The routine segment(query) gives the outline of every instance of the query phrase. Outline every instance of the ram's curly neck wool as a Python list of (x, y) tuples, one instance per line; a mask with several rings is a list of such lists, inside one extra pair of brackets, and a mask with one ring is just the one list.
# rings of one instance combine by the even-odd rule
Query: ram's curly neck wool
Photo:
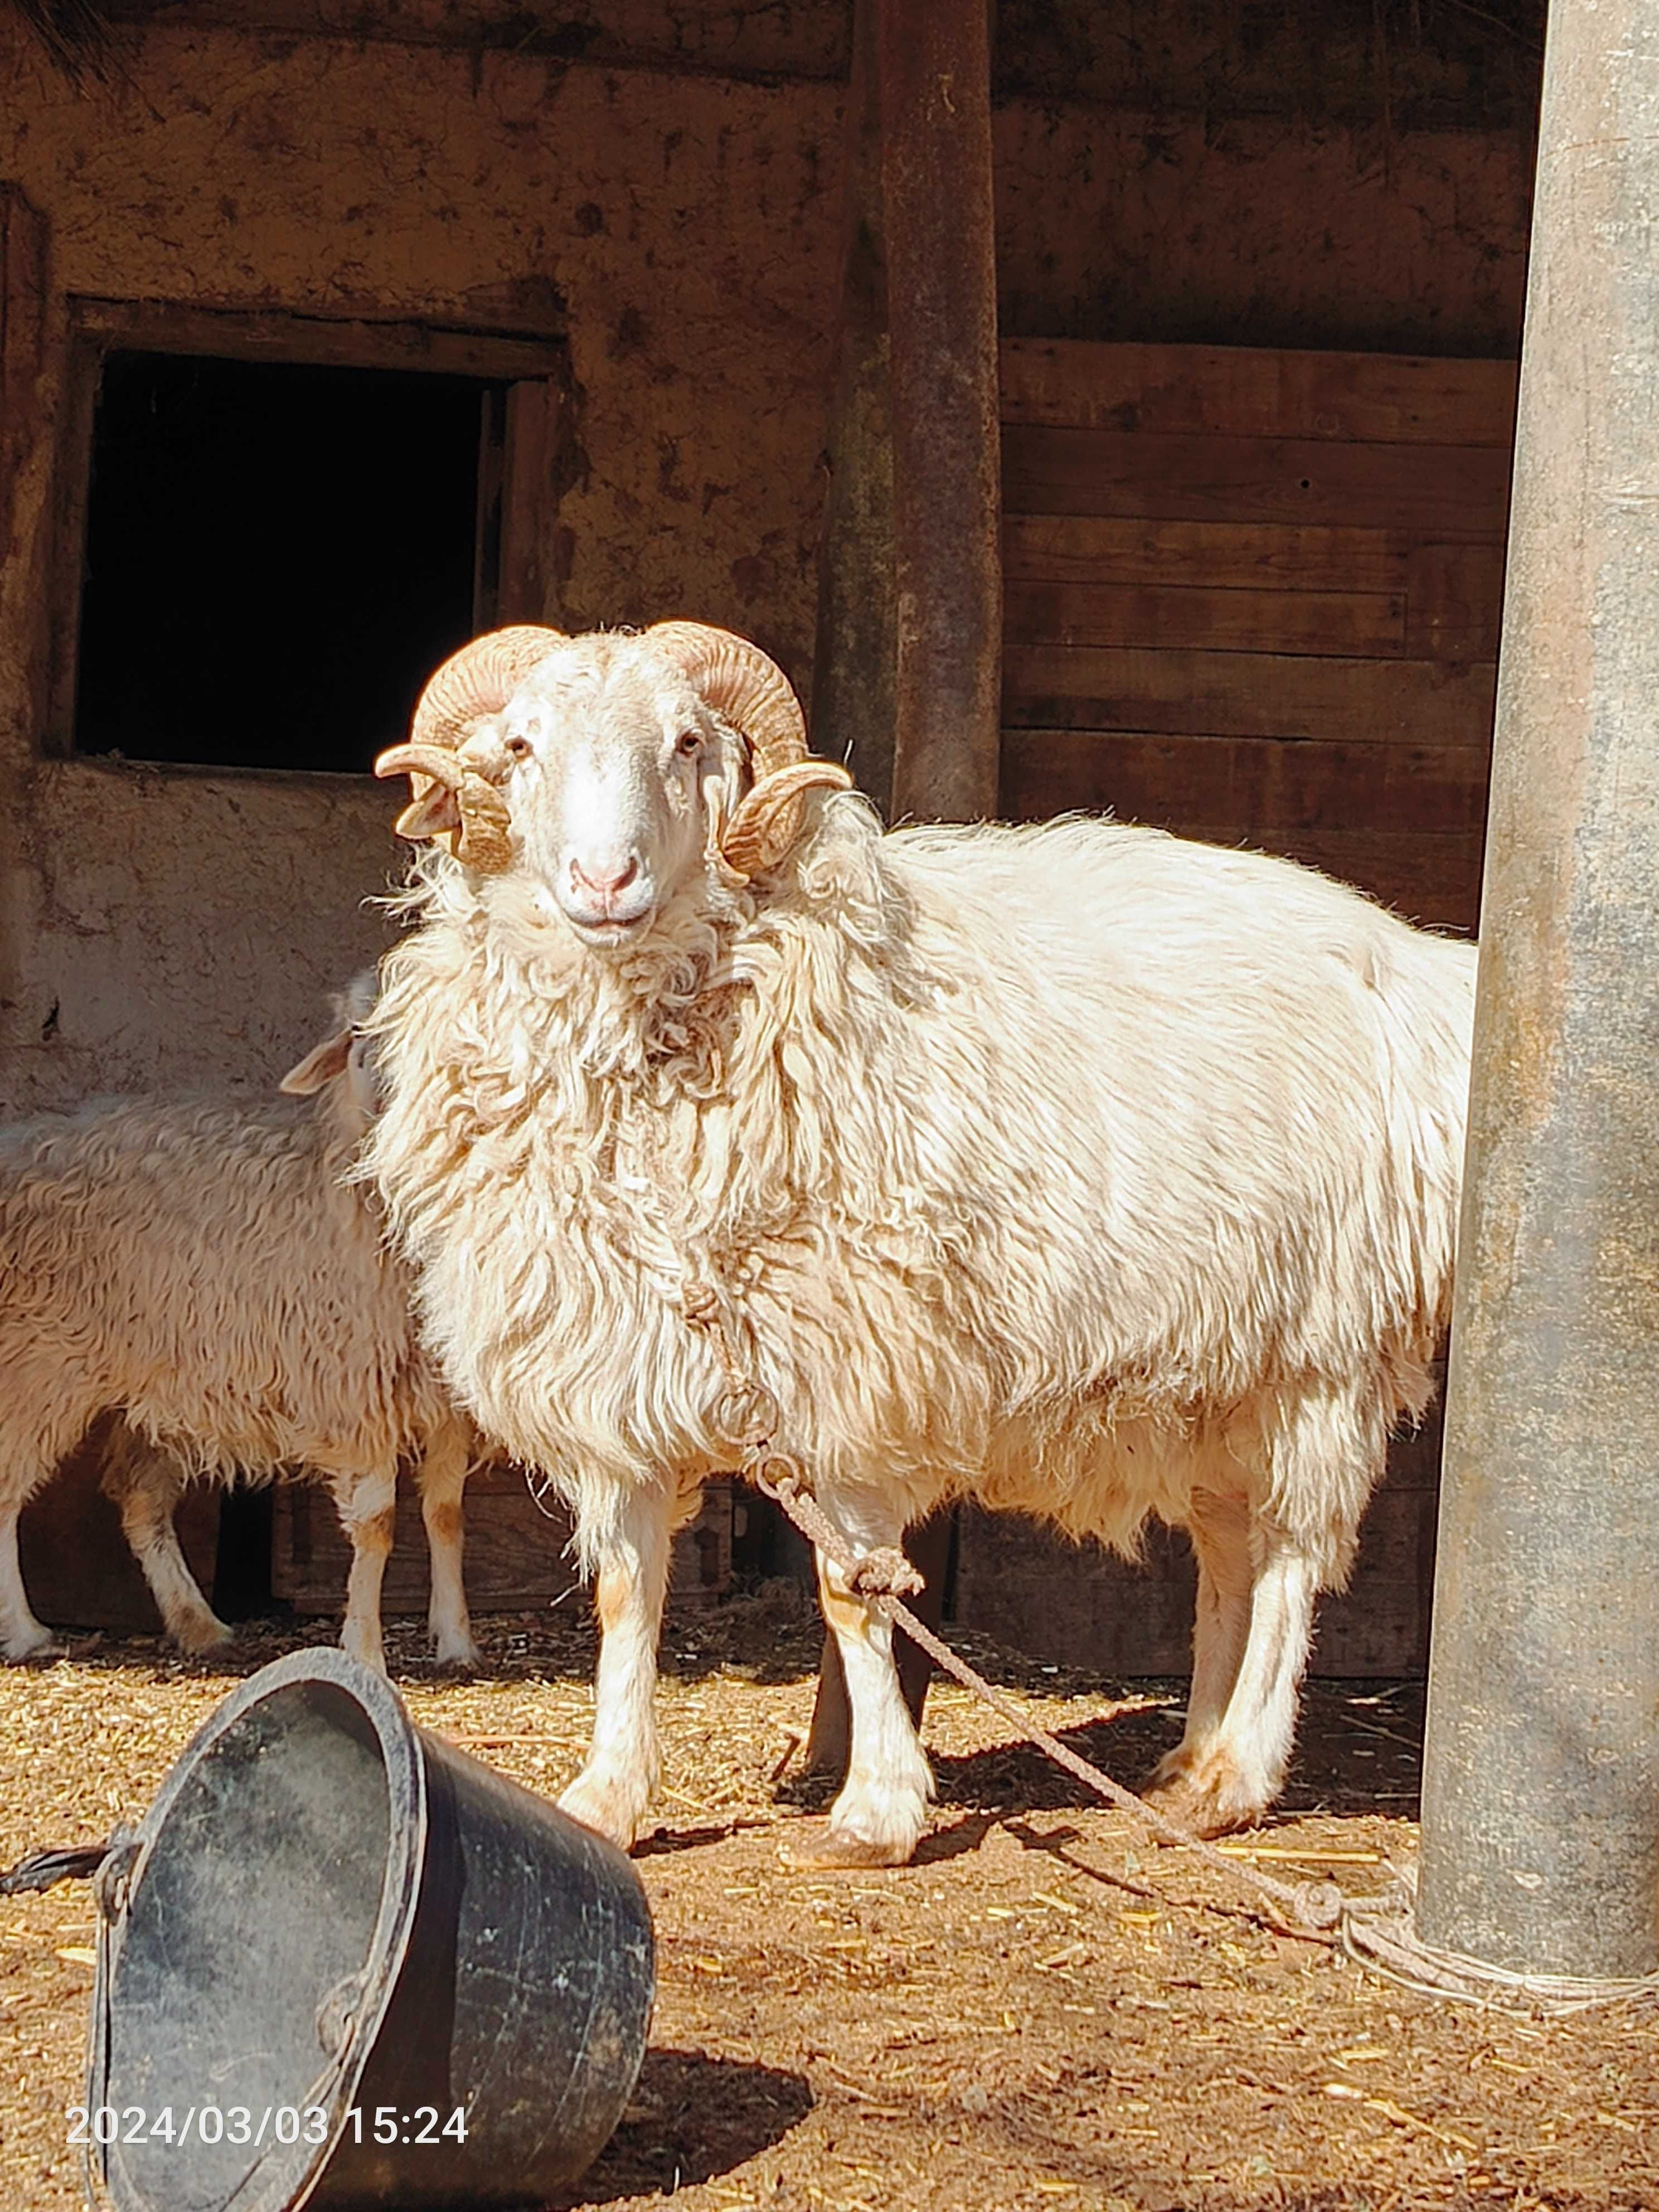
[[(907, 935), (908, 894), (884, 860), (879, 821), (864, 802), (850, 796), (822, 809), (821, 818), (793, 856), (786, 878), (768, 884), (765, 898), (722, 884), (711, 867), (670, 901), (638, 946), (593, 951), (541, 907), (532, 886), (514, 873), (477, 877), (433, 847), (416, 856), (406, 884), (382, 902), (399, 921), (427, 922), (473, 937), (494, 957), (507, 958), (577, 1026), (591, 1019), (617, 1028), (635, 1027), (641, 1066), (676, 1060), (680, 1028), (710, 991), (726, 989), (742, 974), (744, 945), (773, 944), (801, 929), (830, 923), (838, 939), (890, 962)], [(594, 1072), (619, 1073), (611, 1060), (621, 1041), (611, 1036)]]
[[(478, 878), (432, 851), (417, 860), (409, 885), (386, 902), (396, 915), (430, 925), (465, 959), (468, 992), (509, 994), (521, 1051), (499, 1058), (500, 1030), (477, 1059), (471, 1104), (482, 1132), (518, 1115), (552, 1062), (610, 1089), (560, 1101), (568, 1108), (672, 1110), (678, 1102), (715, 1100), (729, 1087), (731, 1054), (778, 1050), (784, 1025), (799, 1011), (797, 970), (817, 1007), (858, 988), (858, 969), (878, 958), (884, 977), (872, 1003), (901, 986), (911, 933), (908, 897), (884, 863), (879, 825), (860, 803), (834, 807), (803, 849), (787, 884), (769, 885), (765, 901), (720, 884), (711, 870), (669, 903), (639, 945), (601, 952), (585, 946), (514, 875)], [(910, 991), (946, 988), (944, 977), (929, 977), (912, 951)]]

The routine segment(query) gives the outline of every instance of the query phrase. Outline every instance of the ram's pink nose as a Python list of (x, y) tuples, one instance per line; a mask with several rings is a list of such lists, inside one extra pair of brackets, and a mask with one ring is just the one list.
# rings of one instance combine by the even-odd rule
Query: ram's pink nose
[(628, 887), (637, 877), (639, 866), (636, 855), (610, 853), (592, 854), (585, 860), (573, 857), (570, 865), (574, 884), (602, 898), (609, 898)]

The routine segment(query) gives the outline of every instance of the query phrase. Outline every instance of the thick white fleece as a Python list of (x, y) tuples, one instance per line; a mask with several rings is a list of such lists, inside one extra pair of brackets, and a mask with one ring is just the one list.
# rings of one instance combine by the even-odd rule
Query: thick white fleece
[(1421, 1409), (1449, 1300), (1472, 1018), (1474, 949), (1418, 932), (1353, 891), (1288, 862), (1097, 820), (882, 833), (860, 800), (814, 800), (816, 827), (787, 876), (757, 896), (695, 884), (622, 956), (586, 951), (515, 872), (483, 879), (429, 855), (408, 902), (421, 921), (388, 959), (375, 1023), (386, 1100), (368, 1158), (418, 1277), (420, 1312), (443, 1370), (486, 1432), (571, 1499), (588, 1550), (600, 1548), (629, 1485), (732, 1464), (714, 1356), (681, 1311), (688, 1279), (714, 1285), (735, 1340), (781, 1407), (781, 1437), (822, 1484), (899, 1491), (913, 1516), (947, 1493), (969, 1492), (1129, 1548), (1149, 1511), (1182, 1522), (1194, 1487), (1245, 1493), (1332, 1581), (1342, 1577), (1391, 1425)]

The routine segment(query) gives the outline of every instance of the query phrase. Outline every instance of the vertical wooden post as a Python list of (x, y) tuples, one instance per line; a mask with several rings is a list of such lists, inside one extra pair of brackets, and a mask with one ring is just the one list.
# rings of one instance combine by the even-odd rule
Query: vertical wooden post
[(1659, 14), (1648, 0), (1551, 0), (1491, 796), (1468, 1159), (1454, 1328), (1428, 1712), (1419, 1925), (1425, 1941), (1516, 1972), (1635, 1978), (1659, 1967), (1659, 582), (1651, 521), (1659, 470), (1659, 297), (1651, 277), (1652, 210), (1659, 201)]
[(45, 217), (15, 185), (0, 181), (0, 633), (9, 647), (0, 676), (0, 1047), (13, 1071), (21, 1066), (11, 1048), (39, 1043), (39, 994), (28, 989), (27, 949), (33, 927), (33, 903), (40, 887), (39, 861), (28, 851), (32, 813), (27, 793), (45, 731), (52, 652), (51, 514), (48, 457), (47, 227)]
[(845, 198), (842, 295), (828, 439), (829, 483), (819, 556), (819, 586), (811, 719), (817, 749), (848, 762), (860, 787), (884, 813), (890, 816), (897, 662), (888, 305), (874, 10), (870, 0), (859, 0), (854, 9), (852, 61), (844, 135)]
[[(898, 0), (856, 0), (848, 109), (847, 239), (813, 694), (815, 742), (833, 753), (849, 743), (860, 783), (894, 819), (971, 820), (994, 815), (998, 797), (1001, 655), (1000, 471), (988, 30), (986, 0), (933, 0), (916, 9)], [(845, 1769), (851, 1719), (837, 1651), (826, 1638), (807, 1759), (815, 1767)], [(913, 1533), (906, 1547), (928, 1581), (917, 1613), (935, 1628), (941, 1619), (953, 1523), (946, 1511)], [(920, 1722), (932, 1666), (923, 1652), (901, 1636), (896, 1650), (907, 1705)]]
[(998, 798), (1002, 619), (1000, 429), (988, 28), (986, 0), (874, 0), (890, 342), (897, 638), (896, 706), (892, 809), (895, 816), (965, 822), (995, 815)]
[[(0, 182), (0, 545), (7, 557), (0, 585), (0, 600), (42, 608), (46, 599), (36, 561), (45, 535), (44, 500), (37, 496), (31, 512), (23, 513), (22, 480), (31, 463), (38, 466), (35, 447), (43, 427), (42, 383), (46, 358), (47, 231), (46, 219), (15, 184)], [(31, 651), (22, 669), (9, 671), (8, 684), (21, 678), (21, 685), (9, 700), (0, 699), (0, 718), (17, 717), (15, 761), (20, 773), (39, 742), (46, 709), (45, 657)], [(0, 752), (13, 749), (0, 739)]]

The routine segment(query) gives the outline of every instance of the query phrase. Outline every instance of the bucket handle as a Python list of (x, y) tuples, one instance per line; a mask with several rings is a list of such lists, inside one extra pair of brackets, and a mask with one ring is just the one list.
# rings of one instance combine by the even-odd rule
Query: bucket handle
[[(70, 1852), (38, 1854), (13, 1870), (14, 1876), (33, 1865), (41, 1875), (27, 1886), (42, 1889), (76, 1875), (92, 1881), (98, 1915), (94, 1991), (88, 2033), (88, 2100), (94, 2110), (102, 2106), (107, 2078), (111, 2026), (111, 1994), (120, 1924), (125, 1914), (130, 1877), (141, 1848), (137, 1831), (118, 1825), (103, 1846), (77, 1855), (89, 1864), (56, 1870), (45, 1863), (66, 1861), (78, 1856)], [(89, 2128), (82, 2148), (82, 2177), (88, 2203), (95, 2208), (104, 2201), (108, 2182), (106, 2148)]]
[(85, 1846), (68, 1846), (42, 1850), (29, 1854), (0, 1875), (0, 1897), (44, 1892), (66, 1880), (94, 1878), (124, 1832), (118, 1829), (101, 1844)]

